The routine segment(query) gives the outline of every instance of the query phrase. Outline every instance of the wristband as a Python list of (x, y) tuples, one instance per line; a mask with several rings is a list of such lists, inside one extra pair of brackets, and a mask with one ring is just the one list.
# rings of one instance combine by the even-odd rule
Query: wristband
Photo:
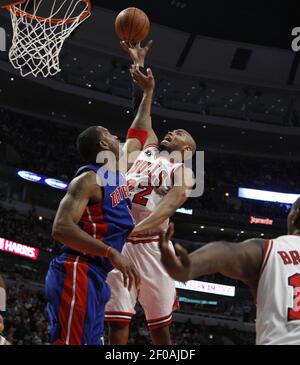
[(106, 249), (105, 254), (104, 256), (108, 258), (109, 254), (110, 251), (112, 247), (110, 246)]
[(139, 140), (142, 145), (143, 147), (148, 137), (148, 133), (147, 131), (134, 128), (129, 128), (126, 138), (127, 139), (132, 139), (134, 138)]

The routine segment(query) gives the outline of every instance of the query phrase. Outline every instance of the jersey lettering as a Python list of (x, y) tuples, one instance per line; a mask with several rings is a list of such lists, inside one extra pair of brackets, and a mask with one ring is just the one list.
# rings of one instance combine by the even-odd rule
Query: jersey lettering
[(281, 257), (283, 261), (284, 265), (290, 264), (292, 263), (292, 259), (290, 257), (287, 252), (283, 251), (278, 251), (278, 253)]
[(119, 187), (114, 191), (114, 192), (110, 194), (112, 201), (112, 207), (116, 207), (121, 201), (128, 198), (129, 196), (129, 190), (127, 185), (123, 185)]
[(299, 252), (295, 250), (296, 251), (289, 251), (290, 254), (293, 261), (293, 263), (294, 265), (298, 265), (300, 262), (300, 256)]
[(299, 251), (294, 250), (292, 251), (287, 251), (289, 252), (283, 251), (278, 251), (278, 253), (281, 257), (283, 261), (284, 264), (287, 265), (291, 264), (296, 265), (300, 264), (300, 255)]
[(294, 301), (294, 307), (292, 308), (288, 308), (288, 321), (300, 320), (300, 274), (296, 274), (291, 276), (288, 278), (288, 284), (294, 288), (294, 293), (293, 297)]

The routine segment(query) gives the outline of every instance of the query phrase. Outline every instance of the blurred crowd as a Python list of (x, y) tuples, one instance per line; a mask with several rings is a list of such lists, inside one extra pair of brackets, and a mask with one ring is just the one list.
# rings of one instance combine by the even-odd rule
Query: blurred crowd
[(14, 209), (6, 209), (0, 204), (0, 237), (16, 242), (41, 249), (48, 252), (58, 253), (62, 245), (53, 240), (51, 236), (51, 229), (52, 223), (45, 219), (40, 220), (34, 210), (29, 211), (27, 215), (21, 214)]
[[(66, 126), (58, 123), (35, 119), (31, 117), (21, 115), (0, 108), (0, 152), (0, 162), (39, 173), (69, 181), (72, 177), (76, 169), (82, 163), (75, 149), (75, 140), (80, 131), (78, 128)], [(253, 157), (247, 157), (209, 152), (205, 153), (205, 184), (207, 191), (213, 191), (227, 187), (235, 187), (243, 185), (250, 187), (291, 192), (298, 192), (299, 170), (300, 163), (286, 160), (260, 159)]]
[(43, 292), (31, 290), (22, 284), (16, 283), (14, 285), (8, 288), (8, 296), (7, 311), (4, 316), (4, 321), (5, 329), (3, 333), (4, 337), (13, 345), (45, 345), (49, 344), (49, 328)]
[(76, 166), (80, 166), (80, 161), (75, 150), (75, 142), (76, 138), (79, 133), (79, 129), (65, 126), (51, 122), (38, 120), (27, 116), (18, 114), (0, 109), (0, 142), (1, 140), (0, 149), (0, 162), (19, 168), (26, 169), (60, 179), (65, 180), (69, 180), (75, 173)]
[[(181, 75), (152, 67), (156, 80), (156, 89), (154, 104), (168, 109), (184, 111), (203, 115), (226, 116), (243, 120), (260, 121), (271, 124), (294, 125), (299, 125), (299, 111), (296, 101), (296, 97), (277, 89), (264, 88), (251, 85), (214, 80), (186, 74)], [(124, 98), (130, 99), (131, 95), (130, 85), (131, 81), (129, 73), (130, 62), (107, 54), (98, 53), (94, 61), (80, 54), (75, 58), (73, 52), (66, 52), (62, 60), (62, 72), (54, 77), (57, 81), (69, 84), (73, 84), (86, 89), (91, 89)]]

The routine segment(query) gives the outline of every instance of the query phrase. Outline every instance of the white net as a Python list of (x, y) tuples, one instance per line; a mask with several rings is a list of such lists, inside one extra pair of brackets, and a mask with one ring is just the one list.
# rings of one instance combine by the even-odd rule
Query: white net
[(47, 77), (56, 74), (61, 71), (60, 67), (59, 56), (64, 42), (79, 25), (90, 16), (90, 4), (88, 0), (27, 0), (22, 4), (11, 6), (10, 8), (13, 30), (13, 36), (12, 45), (9, 52), (9, 58), (12, 65), (19, 70), (23, 77), (30, 75)]

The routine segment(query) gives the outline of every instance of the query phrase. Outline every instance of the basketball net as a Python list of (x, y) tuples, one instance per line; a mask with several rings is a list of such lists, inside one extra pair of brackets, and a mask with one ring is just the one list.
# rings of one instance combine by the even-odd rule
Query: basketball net
[(12, 45), (9, 52), (9, 59), (14, 68), (19, 69), (22, 76), (34, 75), (36, 78), (39, 74), (44, 77), (52, 76), (61, 71), (59, 63), (59, 56), (63, 45), (65, 41), (78, 26), (91, 15), (91, 5), (89, 0), (52, 0), (53, 4), (49, 5), (50, 13), (45, 17), (40, 16), (40, 8), (44, 2), (49, 3), (49, 0), (26, 0), (20, 4), (12, 5), (5, 7), (10, 11), (13, 29), (13, 36)]

